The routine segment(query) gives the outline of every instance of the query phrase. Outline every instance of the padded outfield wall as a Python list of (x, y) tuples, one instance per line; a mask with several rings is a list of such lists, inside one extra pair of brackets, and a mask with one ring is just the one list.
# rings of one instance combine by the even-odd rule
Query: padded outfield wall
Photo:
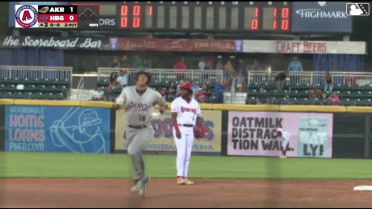
[[(195, 140), (193, 152), (197, 154), (209, 155), (250, 156), (279, 156), (280, 150), (280, 141), (274, 135), (274, 129), (283, 128), (289, 131), (291, 135), (288, 151), (288, 156), (295, 157), (336, 158), (371, 158), (372, 127), (371, 122), (372, 108), (368, 107), (323, 106), (275, 105), (238, 105), (216, 104), (201, 104), (202, 111), (207, 132), (204, 138)], [(83, 153), (98, 153), (105, 154), (126, 152), (125, 125), (125, 109), (115, 111), (112, 107), (112, 103), (102, 102), (32, 100), (24, 100), (2, 99), (0, 103), (0, 113), (1, 136), (0, 150), (10, 152), (60, 152)], [(171, 132), (171, 124), (170, 113), (165, 113), (160, 120), (153, 121), (155, 136), (151, 143), (145, 148), (146, 152), (163, 154), (176, 152)]]

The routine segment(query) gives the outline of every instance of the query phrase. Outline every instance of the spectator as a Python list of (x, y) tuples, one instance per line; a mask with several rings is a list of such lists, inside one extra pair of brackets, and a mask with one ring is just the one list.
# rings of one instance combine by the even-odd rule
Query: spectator
[(191, 86), (193, 93), (193, 97), (195, 100), (195, 96), (199, 91), (200, 90), (201, 90), (200, 86), (198, 85), (196, 80), (193, 80), (192, 83), (192, 88)]
[(179, 80), (183, 78), (184, 74), (182, 71), (183, 70), (187, 69), (187, 66), (184, 61), (184, 57), (180, 57), (182, 58), (174, 64), (174, 69), (177, 69), (181, 71), (182, 72), (177, 72), (177, 79)]
[(168, 102), (170, 102), (174, 100), (176, 98), (177, 94), (177, 86), (176, 86), (174, 81), (170, 81), (170, 86), (168, 87), (167, 94), (167, 98), (166, 98)]
[(219, 59), (217, 62), (216, 66), (216, 70), (223, 70), (223, 63), (222, 59)]
[(266, 104), (267, 102), (267, 98), (265, 92), (263, 88), (260, 88), (260, 89), (257, 95), (256, 96), (256, 104)]
[(336, 106), (340, 105), (340, 100), (338, 96), (336, 91), (333, 91), (332, 96), (329, 97), (330, 102), (331, 100), (331, 105)]
[(135, 68), (139, 68), (140, 69), (144, 68), (143, 61), (138, 55), (135, 55), (134, 58), (133, 65), (131, 65)]
[(298, 57), (294, 57), (292, 61), (289, 63), (288, 70), (294, 72), (302, 72), (303, 70), (302, 64), (301, 61), (298, 60)]
[(196, 97), (197, 101), (201, 103), (205, 103), (207, 98), (211, 95), (211, 92), (206, 82), (205, 81), (202, 85), (202, 86), (201, 90), (197, 93), (195, 97)]
[(328, 100), (326, 93), (322, 93), (322, 96), (320, 102), (321, 105), (329, 105), (330, 104), (330, 100)]
[(203, 56), (202, 58), (199, 62), (198, 64), (198, 68), (201, 70), (204, 70), (206, 68), (206, 64), (205, 59)]
[(108, 93), (111, 93), (113, 89), (115, 89), (118, 85), (117, 78), (117, 74), (116, 72), (112, 72), (110, 75), (110, 77), (108, 81), (107, 90)]
[(181, 80), (179, 84), (177, 86), (177, 98), (180, 94), (180, 87), (184, 82), (184, 80)]
[(254, 59), (252, 64), (251, 67), (251, 71), (259, 71), (260, 69), (259, 64), (257, 60), (258, 59)]
[(120, 68), (120, 63), (119, 58), (115, 56), (113, 59), (112, 67), (115, 68)]
[(284, 97), (283, 104), (285, 105), (289, 105), (290, 104), (289, 95), (287, 95)]
[(243, 88), (244, 78), (241, 70), (240, 72), (239, 70), (238, 75), (236, 78), (236, 91), (239, 92), (243, 92)]
[(234, 70), (232, 64), (230, 60), (228, 60), (224, 66), (223, 78), (224, 78), (223, 84), (225, 87), (227, 92), (228, 91), (230, 90), (230, 84), (232, 77), (233, 79)]
[(312, 89), (311, 87), (308, 91), (308, 98), (311, 99), (321, 99), (321, 96), (323, 93), (318, 87), (316, 84), (313, 84)]
[(287, 77), (289, 73), (289, 71), (287, 70), (285, 71), (280, 73), (275, 76), (275, 79), (274, 79), (277, 84), (277, 90), (279, 91), (283, 89), (281, 88), (283, 88)]
[(128, 75), (126, 71), (122, 70), (120, 70), (120, 75), (117, 79), (117, 82), (119, 87), (126, 87), (128, 84)]
[(187, 69), (187, 65), (185, 64), (184, 57), (180, 57), (182, 58), (174, 64), (174, 69), (177, 69), (182, 70)]
[(210, 59), (206, 59), (205, 62), (206, 68), (204, 69), (212, 69), (213, 67), (213, 59), (209, 58)]
[(216, 80), (215, 82), (214, 93), (214, 102), (217, 103), (223, 103), (223, 93), (225, 90), (225, 86), (221, 84), (220, 80)]
[(100, 101), (104, 100), (104, 91), (102, 90), (102, 86), (101, 88), (100, 86), (96, 88), (96, 92), (95, 90), (91, 99), (93, 101)]
[(239, 62), (239, 71), (241, 71), (242, 75), (242, 80), (243, 80), (242, 84), (242, 88), (245, 89), (246, 89), (246, 85), (248, 76), (248, 66), (243, 59), (240, 59)]
[(330, 73), (327, 71), (323, 78), (324, 82), (325, 80), (324, 88), (324, 92), (328, 92), (327, 91), (328, 88), (329, 92), (332, 92), (333, 88), (333, 79)]
[(244, 79), (247, 78), (247, 73), (248, 71), (247, 66), (243, 59), (239, 59), (239, 69), (237, 69), (241, 72)]
[[(210, 65), (211, 61), (209, 60), (208, 59), (208, 64), (207, 63), (207, 62), (203, 56), (201, 60), (200, 60), (198, 64), (198, 68), (201, 70), (205, 70), (205, 69), (210, 66), (207, 66)], [(201, 84), (203, 82), (206, 80), (208, 80), (208, 75), (206, 74), (202, 74), (199, 79)]]
[(131, 67), (129, 63), (128, 57), (125, 55), (123, 55), (120, 62), (120, 67), (123, 68), (130, 68)]
[(164, 99), (166, 100), (167, 96), (167, 88), (161, 88), (159, 92)]

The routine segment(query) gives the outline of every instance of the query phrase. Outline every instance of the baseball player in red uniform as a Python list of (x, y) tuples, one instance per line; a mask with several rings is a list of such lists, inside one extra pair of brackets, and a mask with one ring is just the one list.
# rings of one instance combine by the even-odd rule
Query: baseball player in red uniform
[(194, 99), (192, 97), (193, 92), (190, 83), (184, 83), (180, 86), (181, 92), (181, 97), (176, 98), (171, 105), (171, 110), (173, 126), (173, 135), (177, 150), (177, 158), (176, 162), (177, 174), (177, 185), (191, 185), (195, 183), (187, 178), (194, 138), (194, 127), (196, 123), (200, 129), (201, 135), (202, 137), (205, 132), (205, 128), (202, 123), (201, 115), (201, 111), (199, 103)]
[(281, 154), (280, 158), (286, 158), (286, 151), (289, 144), (290, 137), (290, 133), (280, 128), (278, 128), (276, 134), (277, 132), (277, 137), (280, 137), (282, 143), (281, 144), (281, 150), (282, 154)]

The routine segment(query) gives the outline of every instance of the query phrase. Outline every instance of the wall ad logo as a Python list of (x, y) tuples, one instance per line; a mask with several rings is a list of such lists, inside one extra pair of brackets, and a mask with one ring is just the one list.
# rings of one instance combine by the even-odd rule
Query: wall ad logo
[(98, 154), (110, 153), (110, 110), (103, 108), (67, 107), (33, 106), (6, 106), (5, 145), (6, 151), (17, 152), (60, 152), (83, 153), (100, 153)]
[(38, 5), (15, 5), (15, 27), (18, 28), (37, 28), (38, 26)]

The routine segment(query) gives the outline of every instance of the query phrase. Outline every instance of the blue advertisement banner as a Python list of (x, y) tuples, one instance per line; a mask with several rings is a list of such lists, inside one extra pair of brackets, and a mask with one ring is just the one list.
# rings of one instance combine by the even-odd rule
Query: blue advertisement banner
[(38, 106), (7, 106), (5, 112), (5, 150), (12, 152), (61, 152), (84, 153), (110, 153), (110, 109), (103, 108), (73, 107)]
[(346, 15), (346, 2), (319, 1), (304, 1), (300, 2), (292, 2), (292, 32), (314, 33), (325, 32), (352, 33), (352, 17)]

